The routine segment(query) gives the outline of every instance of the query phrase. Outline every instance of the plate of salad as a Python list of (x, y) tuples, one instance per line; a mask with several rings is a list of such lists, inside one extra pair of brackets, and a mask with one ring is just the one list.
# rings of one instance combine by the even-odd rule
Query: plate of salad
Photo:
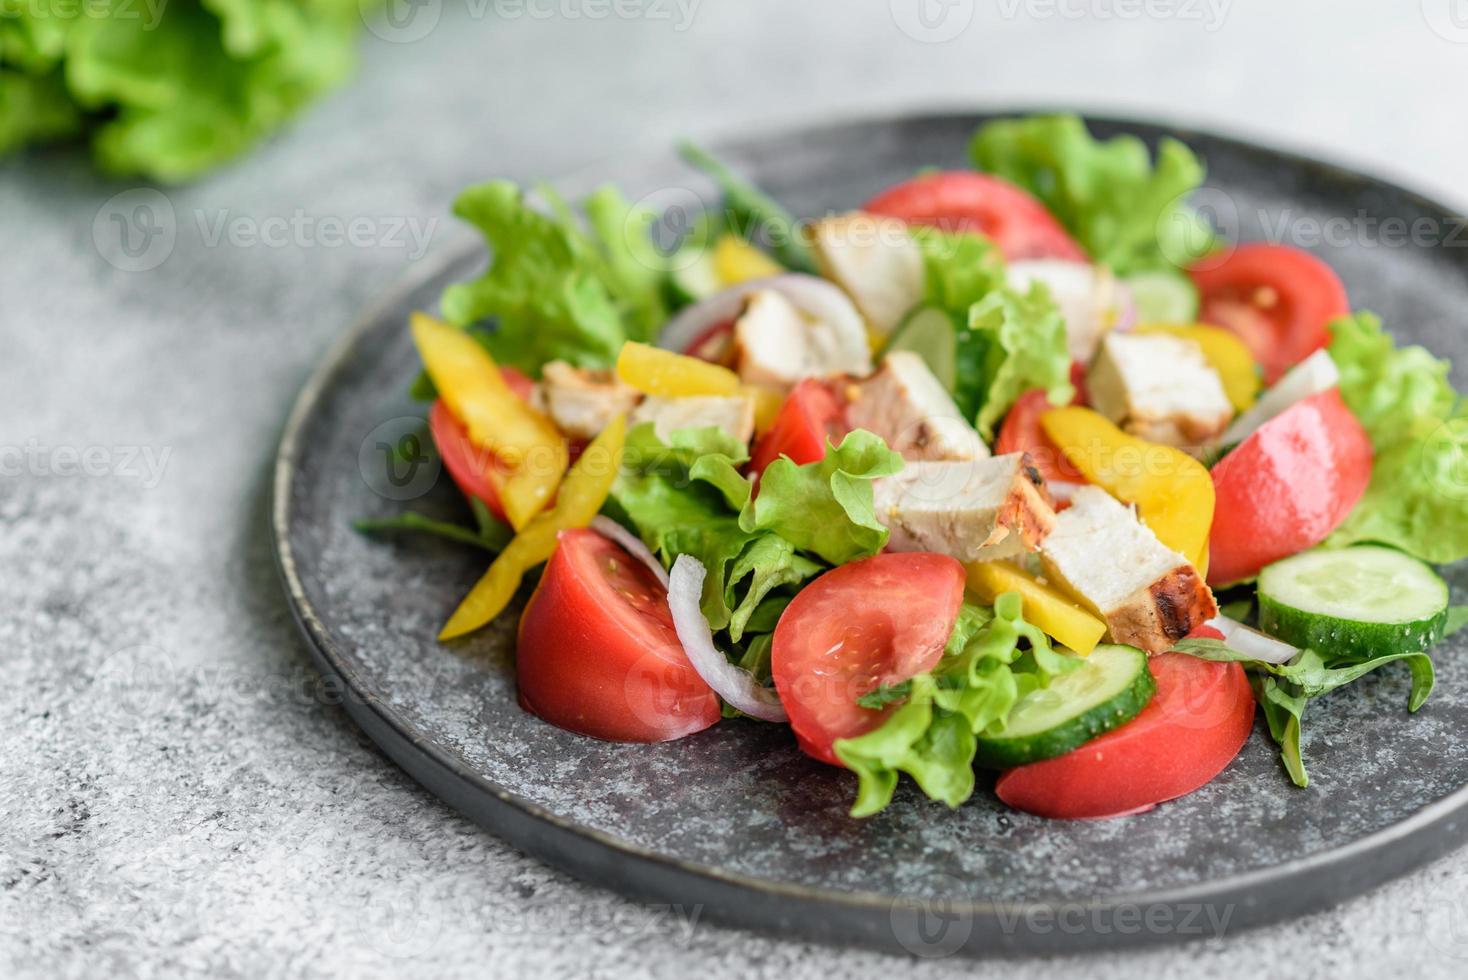
[[(1450, 210), (1375, 178), (1216, 135), (1136, 122), (1050, 114), (917, 116), (825, 126), (627, 162), (551, 186), (491, 180), (464, 189), (453, 210), (474, 231), (378, 303), (328, 356), (296, 404), (278, 456), (274, 531), (286, 589), (319, 666), (342, 685), (349, 713), (425, 786), (512, 843), (598, 883), (735, 924), (922, 954), (1056, 951), (1222, 934), (1333, 904), (1458, 845), (1468, 787), (1468, 679), (1459, 629), (1468, 545), (1468, 425), (1448, 359), (1466, 353), (1458, 319), (1468, 304), (1468, 257), (1450, 247), (1460, 222)], [(1289, 236), (1343, 215), (1441, 231), (1436, 245), (1363, 234), (1309, 250)]]

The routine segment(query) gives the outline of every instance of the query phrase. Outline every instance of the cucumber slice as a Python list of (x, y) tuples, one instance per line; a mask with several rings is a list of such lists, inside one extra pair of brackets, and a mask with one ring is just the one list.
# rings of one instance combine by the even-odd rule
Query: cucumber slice
[(1106, 644), (1095, 647), (1081, 667), (1053, 679), (1049, 687), (1031, 692), (1014, 705), (1001, 731), (979, 735), (976, 763), (993, 768), (1007, 768), (1060, 756), (1136, 717), (1152, 698), (1156, 689), (1144, 652), (1132, 646)]
[(1186, 324), (1195, 322), (1199, 309), (1198, 291), (1189, 279), (1180, 273), (1160, 270), (1136, 273), (1124, 280), (1136, 306), (1137, 320), (1139, 324)]
[(1443, 637), (1450, 595), (1445, 583), (1430, 566), (1395, 549), (1372, 545), (1358, 545), (1339, 549), (1315, 549), (1282, 560), (1264, 568), (1258, 578), (1259, 619), (1262, 630), (1294, 646), (1312, 648), (1330, 660), (1356, 659), (1426, 650)]
[(896, 350), (910, 351), (919, 355), (947, 390), (952, 391), (956, 381), (956, 332), (950, 316), (942, 310), (934, 307), (920, 307), (905, 318), (892, 334), (883, 350), (883, 354)]
[(675, 268), (671, 275), (671, 284), (681, 303), (690, 304), (706, 298), (720, 291), (724, 287), (714, 264), (712, 247), (700, 247), (697, 255), (686, 261), (675, 262)]

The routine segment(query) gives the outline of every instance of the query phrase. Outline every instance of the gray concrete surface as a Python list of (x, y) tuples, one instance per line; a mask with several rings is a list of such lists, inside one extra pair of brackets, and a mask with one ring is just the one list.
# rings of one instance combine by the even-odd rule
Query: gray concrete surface
[[(266, 528), (267, 468), (288, 405), (315, 360), (351, 317), (416, 257), (415, 228), (433, 249), (450, 236), (446, 207), (457, 187), (485, 175), (542, 176), (689, 134), (712, 136), (782, 123), (914, 106), (1063, 104), (1181, 119), (1312, 150), (1386, 174), (1468, 207), (1460, 169), (1468, 148), (1459, 95), (1468, 59), (1468, 19), (1453, 0), (1383, 2), (1130, 0), (932, 0), (926, 23), (906, 0), (803, 2), (525, 0), (493, 15), (477, 0), (428, 0), (417, 19), (366, 37), (362, 75), (244, 163), (161, 197), (93, 177), (73, 155), (46, 152), (0, 163), (0, 728), (0, 976), (713, 976), (825, 977), (972, 972), (1016, 976), (1365, 976), (1404, 966), (1419, 977), (1460, 976), (1468, 965), (1468, 852), (1326, 914), (1202, 945), (1045, 963), (919, 963), (800, 945), (724, 929), (588, 888), (505, 847), (427, 795), (383, 758), (317, 689), (277, 587)], [(175, 229), (172, 244), (126, 254), (110, 218), (143, 202)]]

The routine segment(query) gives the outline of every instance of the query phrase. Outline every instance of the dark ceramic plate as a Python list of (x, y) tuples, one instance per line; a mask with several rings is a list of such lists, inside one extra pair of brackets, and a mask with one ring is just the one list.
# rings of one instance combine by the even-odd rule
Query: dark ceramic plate
[[(582, 738), (543, 723), (517, 707), (511, 662), (513, 617), (458, 646), (435, 643), (435, 629), (486, 566), (483, 555), (430, 539), (369, 539), (352, 531), (353, 519), (415, 509), (461, 521), (468, 515), (436, 464), (389, 464), (387, 453), (423, 414), (404, 394), (417, 368), (404, 322), (411, 309), (433, 308), (443, 284), (469, 276), (485, 262), (480, 245), (469, 240), (392, 293), (344, 338), (307, 386), (290, 420), (279, 454), (274, 511), (279, 559), (291, 603), (322, 671), (345, 685), (348, 710), (388, 754), (436, 794), (516, 846), (601, 885), (650, 901), (700, 907), (710, 919), (832, 942), (866, 944), (922, 954), (1048, 952), (1215, 935), (1329, 906), (1429, 860), (1461, 842), (1468, 775), (1468, 661), (1461, 638), (1440, 648), (1438, 693), (1417, 716), (1407, 716), (1405, 671), (1385, 670), (1311, 707), (1304, 748), (1315, 781), (1307, 791), (1291, 786), (1262, 727), (1227, 771), (1199, 792), (1129, 819), (1055, 823), (1009, 811), (983, 785), (968, 804), (952, 812), (904, 786), (890, 810), (866, 822), (848, 819), (853, 777), (800, 755), (785, 729), (738, 719), (670, 745), (615, 745)], [(1458, 323), (1468, 305), (1468, 252), (1450, 247), (1379, 244), (1370, 221), (1426, 219), (1447, 234), (1458, 226), (1448, 210), (1387, 183), (1303, 158), (1207, 134), (1114, 120), (1093, 120), (1096, 132), (1180, 137), (1206, 158), (1211, 178), (1203, 200), (1244, 238), (1262, 238), (1282, 221), (1302, 240), (1335, 217), (1355, 224), (1323, 250), (1348, 283), (1354, 305), (1378, 310), (1401, 335), (1451, 357), (1468, 354)], [(847, 209), (923, 166), (964, 165), (966, 139), (983, 117), (954, 115), (842, 124), (727, 144), (719, 152), (803, 216)], [(605, 179), (664, 204), (682, 199), (678, 187), (707, 191), (701, 180), (667, 154), (563, 185), (573, 193)]]

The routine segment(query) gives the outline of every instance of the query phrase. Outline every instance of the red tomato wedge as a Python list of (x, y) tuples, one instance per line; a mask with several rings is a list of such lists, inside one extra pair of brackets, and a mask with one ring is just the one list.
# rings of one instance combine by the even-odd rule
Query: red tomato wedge
[(1036, 468), (1047, 481), (1086, 483), (1086, 479), (1069, 461), (1044, 431), (1040, 423), (1040, 416), (1054, 408), (1043, 389), (1033, 389), (1020, 397), (1010, 409), (1001, 427), (994, 446), (995, 456), (1018, 452), (1028, 452)]
[(1263, 370), (1266, 382), (1272, 385), (1286, 370), (1329, 343), (1328, 321), (1350, 312), (1345, 287), (1334, 271), (1322, 260), (1302, 250), (1283, 245), (1245, 244), (1222, 256), (1210, 256), (1197, 263), (1190, 273), (1201, 294), (1200, 322), (1226, 327), (1241, 338)]
[(1065, 755), (1007, 771), (997, 780), (996, 793), (1010, 807), (1050, 818), (1102, 818), (1138, 812), (1196, 790), (1213, 779), (1236, 757), (1252, 729), (1256, 702), (1241, 664), (1209, 662), (1183, 653), (1164, 653), (1148, 661), (1158, 688), (1153, 700), (1135, 719)]
[(869, 213), (890, 216), (910, 223), (936, 227), (948, 232), (974, 231), (993, 240), (1007, 260), (1050, 258), (1089, 262), (1087, 255), (1041, 202), (1022, 189), (1000, 178), (970, 171), (946, 171), (920, 176), (891, 188), (868, 201), (863, 210)]
[[(477, 498), (501, 521), (507, 520), (500, 498), (499, 488), (502, 484), (504, 469), (490, 453), (472, 445), (467, 430), (441, 399), (434, 402), (428, 416), (430, 434), (453, 481), (465, 496)], [(500, 372), (506, 383), (521, 400), (530, 401), (534, 391), (534, 381), (513, 367), (500, 366)]]
[(828, 439), (838, 440), (845, 434), (844, 407), (831, 388), (817, 379), (808, 379), (797, 384), (787, 397), (768, 432), (756, 443), (748, 469), (752, 474), (759, 474), (773, 461), (783, 455), (800, 465), (824, 459)]
[(1342, 399), (1336, 387), (1300, 401), (1255, 431), (1211, 469), (1216, 499), (1209, 548), (1208, 583), (1222, 586), (1254, 575), (1266, 565), (1318, 544), (1345, 519), (1364, 493), (1371, 476), (1373, 452), (1369, 438)]
[(718, 698), (691, 666), (677, 637), (664, 588), (643, 564), (602, 535), (585, 528), (560, 532), (557, 548), (520, 620), (516, 660), (519, 700), (524, 708), (558, 727), (606, 740), (626, 742), (656, 742), (680, 738), (711, 726), (722, 716)]
[(944, 555), (914, 552), (881, 554), (830, 570), (800, 591), (781, 616), (773, 637), (772, 668), (775, 684), (801, 748), (817, 759), (840, 766), (832, 747), (835, 740), (857, 736), (880, 725), (894, 709), (872, 710), (857, 705), (857, 698), (880, 686), (898, 683), (931, 668), (938, 662), (952, 631), (963, 598), (964, 569), (956, 560)]

